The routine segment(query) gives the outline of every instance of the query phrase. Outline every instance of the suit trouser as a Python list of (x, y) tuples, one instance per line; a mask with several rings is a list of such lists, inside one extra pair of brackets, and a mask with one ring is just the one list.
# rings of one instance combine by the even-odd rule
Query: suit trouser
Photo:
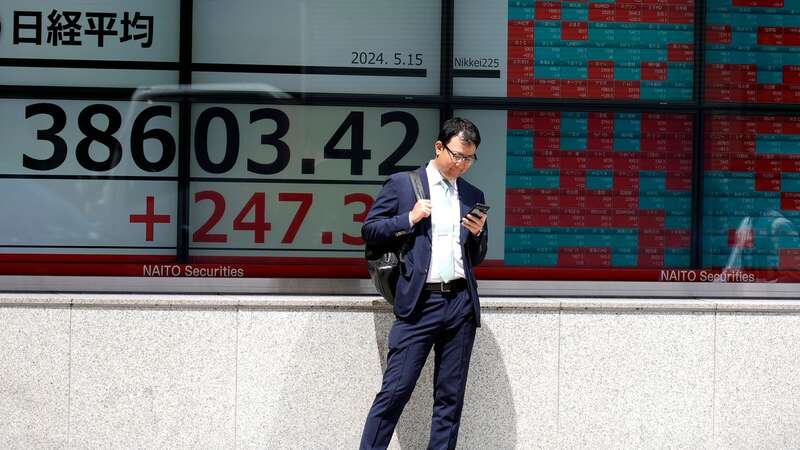
[(456, 445), (469, 365), (476, 329), (472, 304), (467, 289), (451, 293), (423, 292), (415, 311), (409, 318), (395, 320), (389, 334), (387, 364), (381, 389), (377, 395), (367, 417), (361, 441), (361, 449), (383, 449), (387, 448), (400, 416), (413, 391), (422, 368), (432, 347), (435, 353), (434, 364), (434, 401), (429, 445), (429, 449), (453, 449)]

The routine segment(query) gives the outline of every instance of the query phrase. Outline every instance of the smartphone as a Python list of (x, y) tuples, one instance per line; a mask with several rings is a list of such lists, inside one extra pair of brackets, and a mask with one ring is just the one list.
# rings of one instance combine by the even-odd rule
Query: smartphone
[(465, 216), (466, 218), (466, 215), (471, 215), (476, 218), (479, 217), (479, 212), (485, 214), (487, 213), (490, 208), (490, 206), (480, 203), (476, 203), (467, 213)]

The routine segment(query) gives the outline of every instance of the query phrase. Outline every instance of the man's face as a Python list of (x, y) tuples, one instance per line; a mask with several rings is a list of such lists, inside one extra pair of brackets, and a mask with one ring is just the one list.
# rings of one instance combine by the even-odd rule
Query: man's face
[(435, 162), (438, 169), (446, 179), (454, 179), (459, 177), (466, 173), (475, 161), (476, 146), (463, 140), (460, 134), (452, 137), (446, 144), (440, 141), (435, 142), (436, 157)]

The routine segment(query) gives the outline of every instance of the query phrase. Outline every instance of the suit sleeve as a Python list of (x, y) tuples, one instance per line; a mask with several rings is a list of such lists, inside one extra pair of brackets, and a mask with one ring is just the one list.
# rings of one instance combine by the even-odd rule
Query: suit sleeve
[(361, 230), (362, 237), (368, 244), (382, 244), (396, 237), (410, 232), (411, 228), (409, 221), (409, 211), (399, 211), (398, 184), (402, 181), (397, 177), (392, 175), (384, 184), (378, 196), (374, 202), (366, 218)]
[[(488, 233), (489, 233), (488, 226), (488, 218), (487, 221), (484, 225), (483, 231), (476, 237), (470, 233), (467, 243), (467, 249), (473, 266), (477, 266), (483, 261), (487, 253)], [(479, 203), (485, 203), (485, 198), (483, 193), (481, 191)]]

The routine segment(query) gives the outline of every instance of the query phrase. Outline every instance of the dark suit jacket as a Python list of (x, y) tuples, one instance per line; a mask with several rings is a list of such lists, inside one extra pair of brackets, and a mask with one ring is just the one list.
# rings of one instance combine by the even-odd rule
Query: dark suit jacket
[[(395, 297), (394, 313), (397, 317), (406, 318), (413, 312), (426, 281), (431, 259), (431, 221), (428, 217), (415, 224), (412, 229), (409, 225), (409, 213), (417, 202), (410, 179), (406, 171), (389, 176), (373, 205), (362, 227), (362, 238), (371, 244), (381, 244), (397, 237), (411, 233), (413, 237), (413, 245), (402, 264)], [(476, 323), (480, 327), (480, 307), (473, 267), (483, 262), (487, 249), (488, 224), (478, 238), (461, 225), (461, 234), (463, 265), (469, 293), (473, 304)], [(477, 202), (484, 203), (484, 192), (459, 177), (457, 185), (462, 216)], [(428, 199), (430, 195), (426, 171), (424, 166), (417, 170)]]

